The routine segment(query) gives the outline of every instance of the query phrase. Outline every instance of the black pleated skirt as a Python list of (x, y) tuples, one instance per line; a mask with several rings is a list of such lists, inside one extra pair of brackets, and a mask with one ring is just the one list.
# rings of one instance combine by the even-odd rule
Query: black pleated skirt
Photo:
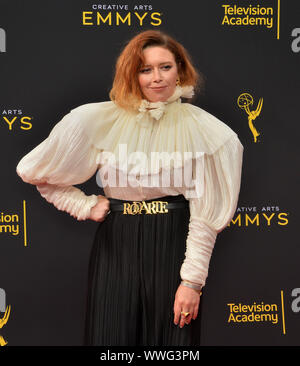
[[(180, 269), (185, 257), (186, 243), (190, 214), (188, 204), (183, 208), (170, 209), (166, 214), (147, 214), (125, 215), (119, 211), (111, 211), (103, 222), (99, 223), (95, 236), (90, 256), (84, 344), (88, 346), (200, 346), (200, 338), (201, 300), (197, 318), (182, 328), (174, 324), (174, 313), (173, 309), (176, 292), (181, 281), (180, 274)], [(183, 195), (161, 197), (156, 200), (171, 202), (186, 201)], [(121, 204), (129, 201), (110, 199), (110, 204)]]

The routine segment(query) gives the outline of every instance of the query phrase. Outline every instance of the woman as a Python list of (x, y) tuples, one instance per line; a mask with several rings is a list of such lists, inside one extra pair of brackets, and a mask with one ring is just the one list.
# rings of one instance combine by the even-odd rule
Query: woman
[[(200, 345), (200, 295), (208, 274), (209, 263), (217, 234), (227, 226), (234, 215), (238, 200), (241, 178), (243, 147), (234, 131), (211, 114), (189, 103), (183, 103), (181, 98), (192, 99), (199, 77), (184, 47), (169, 36), (159, 31), (148, 30), (137, 35), (125, 46), (117, 61), (113, 86), (110, 92), (110, 101), (86, 104), (73, 109), (56, 124), (48, 137), (18, 163), (17, 172), (24, 181), (35, 185), (45, 199), (79, 220), (91, 219), (99, 223), (95, 236), (90, 260), (85, 340), (85, 345), (174, 345)], [(105, 195), (86, 195), (73, 185), (83, 183), (98, 171)]]

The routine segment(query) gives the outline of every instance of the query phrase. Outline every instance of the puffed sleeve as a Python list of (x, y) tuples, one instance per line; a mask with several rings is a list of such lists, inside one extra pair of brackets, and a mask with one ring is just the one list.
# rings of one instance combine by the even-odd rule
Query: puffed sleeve
[(217, 236), (229, 224), (235, 213), (239, 196), (241, 180), (243, 152), (244, 149), (236, 134), (234, 135), (216, 151), (212, 154), (204, 154), (204, 190), (203, 195), (199, 198), (189, 198), (190, 214), (189, 231), (187, 237), (185, 259), (180, 270), (181, 279), (197, 284), (205, 285), (208, 274), (209, 264)]
[(65, 211), (78, 220), (84, 220), (88, 218), (92, 207), (99, 201), (96, 195), (87, 195), (81, 190), (73, 185), (80, 184), (88, 180), (97, 171), (97, 161), (98, 151), (91, 142), (91, 138), (84, 132), (86, 127), (82, 121), (80, 114), (71, 111), (62, 118), (52, 129), (48, 137), (20, 160), (16, 168), (17, 174), (21, 177), (24, 182), (36, 185), (37, 189), (46, 200), (60, 210)]

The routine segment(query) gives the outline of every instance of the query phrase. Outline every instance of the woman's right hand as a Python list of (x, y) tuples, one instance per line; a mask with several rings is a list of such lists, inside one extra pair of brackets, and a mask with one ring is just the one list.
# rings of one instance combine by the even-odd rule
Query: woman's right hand
[(105, 196), (99, 195), (98, 196), (98, 203), (94, 206), (91, 208), (90, 215), (88, 218), (97, 222), (101, 222), (104, 221), (109, 211), (110, 203), (110, 202)]

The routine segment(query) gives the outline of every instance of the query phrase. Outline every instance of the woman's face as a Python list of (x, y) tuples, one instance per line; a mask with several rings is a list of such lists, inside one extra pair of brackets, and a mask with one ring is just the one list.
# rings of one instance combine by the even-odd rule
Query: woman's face
[(149, 46), (142, 51), (145, 59), (145, 64), (140, 69), (138, 75), (138, 79), (141, 90), (146, 99), (151, 102), (165, 101), (174, 93), (178, 76), (178, 71), (176, 62), (173, 53), (167, 49), (159, 46)]

